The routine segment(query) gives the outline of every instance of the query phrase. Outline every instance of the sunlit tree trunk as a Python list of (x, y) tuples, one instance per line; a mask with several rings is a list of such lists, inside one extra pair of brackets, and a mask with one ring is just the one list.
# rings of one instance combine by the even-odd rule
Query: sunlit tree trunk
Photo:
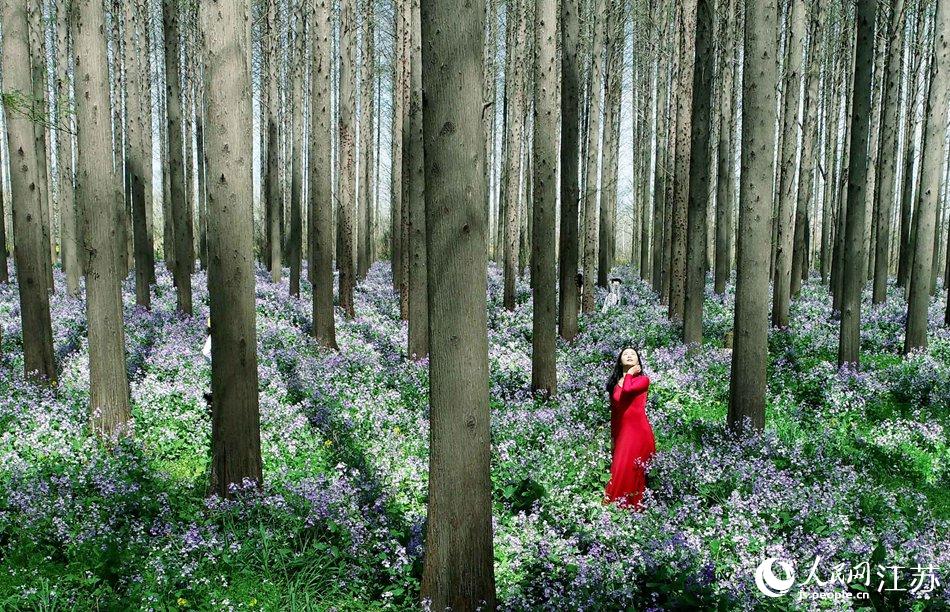
[(4, 0), (2, 7), (3, 41), (2, 68), (4, 93), (16, 91), (17, 95), (5, 95), (3, 99), (10, 155), (10, 175), (14, 241), (14, 255), (19, 295), (25, 375), (36, 381), (55, 384), (56, 379), (49, 305), (48, 287), (44, 262), (49, 259), (48, 245), (44, 237), (41, 219), (41, 200), (37, 183), (42, 179), (38, 172), (33, 125), (29, 115), (36, 111), (29, 105), (32, 98), (31, 61), (28, 34), (28, 17), (25, 3), (20, 0)]
[(122, 256), (127, 246), (120, 228), (124, 217), (122, 191), (119, 176), (111, 167), (109, 92), (104, 14), (98, 0), (74, 0), (71, 29), (75, 46), (74, 64), (77, 77), (76, 118), (78, 152), (76, 194), (77, 205), (82, 211), (82, 243), (86, 254), (86, 307), (89, 343), (90, 417), (92, 428), (106, 437), (121, 433), (130, 417), (128, 380), (126, 366), (121, 282), (127, 270)]

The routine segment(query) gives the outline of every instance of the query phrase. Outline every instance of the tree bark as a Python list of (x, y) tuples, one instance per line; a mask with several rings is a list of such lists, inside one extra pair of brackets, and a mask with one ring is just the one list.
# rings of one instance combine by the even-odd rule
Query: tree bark
[(303, 117), (304, 79), (304, 64), (306, 56), (305, 25), (302, 2), (295, 7), (293, 40), (294, 44), (294, 57), (291, 68), (291, 83), (293, 98), (291, 126), (293, 137), (293, 148), (291, 176), (290, 220), (288, 242), (288, 255), (290, 271), (289, 288), (290, 295), (299, 297), (302, 253), (302, 216), (303, 178), (302, 174), (304, 121)]
[(527, 21), (526, 12), (528, 5), (524, 0), (512, 0), (509, 4), (509, 27), (513, 29), (511, 48), (507, 48), (508, 58), (508, 66), (505, 77), (506, 81), (507, 110), (508, 116), (506, 134), (508, 141), (506, 148), (505, 198), (504, 243), (503, 302), (506, 309), (513, 310), (515, 306), (515, 281), (517, 273), (520, 223), (520, 175), (524, 129), (525, 95), (525, 56), (527, 29)]
[(122, 192), (118, 174), (111, 169), (109, 90), (104, 14), (98, 0), (77, 0), (73, 11), (72, 33), (75, 44), (74, 64), (77, 76), (76, 115), (78, 151), (76, 201), (82, 212), (82, 244), (87, 254), (86, 285), (86, 306), (89, 342), (90, 420), (93, 430), (106, 437), (122, 434), (130, 417), (129, 388), (126, 367), (121, 283), (127, 269), (122, 255), (128, 247), (120, 228), (124, 217)]
[(603, 98), (604, 64), (604, 50), (607, 27), (606, 18), (608, 14), (606, 0), (594, 0), (591, 26), (593, 33), (590, 78), (590, 89), (588, 93), (589, 107), (587, 128), (586, 173), (586, 181), (583, 194), (584, 208), (583, 280), (582, 291), (582, 311), (586, 313), (594, 311), (596, 306), (594, 290), (596, 279), (598, 227), (598, 164), (600, 152), (601, 132), (601, 106)]
[[(62, 267), (65, 273), (67, 294), (74, 297), (79, 295), (79, 279), (81, 272), (77, 255), (77, 239), (73, 171), (73, 128), (72, 113), (58, 112), (57, 129), (57, 151), (58, 191), (60, 214), (60, 252)], [(72, 54), (68, 15), (69, 5), (68, 0), (57, 0), (56, 11), (57, 26), (56, 89), (59, 102), (56, 104), (70, 105), (73, 98), (72, 93), (71, 68), (69, 60)], [(0, 280), (4, 280), (4, 276), (0, 276)], [(4, 238), (1, 231), (0, 239)], [(5, 270), (5, 256), (3, 266)]]
[(623, 54), (625, 43), (625, 29), (626, 19), (624, 3), (614, 2), (609, 9), (606, 51), (607, 64), (606, 68), (604, 116), (603, 161), (601, 168), (601, 198), (599, 212), (597, 286), (606, 288), (608, 284), (608, 275), (613, 265), (616, 227), (615, 222), (616, 215), (620, 120), (623, 73)]
[(370, 230), (371, 218), (371, 201), (373, 190), (372, 182), (373, 154), (373, 118), (375, 45), (373, 41), (374, 33), (374, 0), (365, 0), (362, 23), (363, 53), (361, 67), (360, 148), (359, 214), (358, 249), (358, 278), (365, 278), (371, 263), (370, 246), (372, 238)]
[(732, 243), (733, 212), (735, 195), (734, 159), (735, 151), (733, 137), (734, 133), (733, 114), (734, 83), (736, 79), (737, 54), (736, 33), (738, 29), (736, 21), (736, 2), (732, 0), (725, 0), (723, 22), (721, 83), (722, 99), (718, 148), (715, 246), (714, 289), (717, 294), (723, 294), (731, 273), (732, 261), (731, 257)]
[(355, 0), (341, 0), (341, 14), (340, 37), (341, 44), (339, 128), (340, 148), (339, 170), (340, 174), (340, 198), (339, 211), (341, 222), (338, 229), (342, 232), (341, 252), (337, 254), (340, 268), (339, 277), (339, 298), (341, 307), (348, 318), (355, 317), (353, 298), (355, 279), (353, 236), (353, 223), (355, 204), (355, 163), (355, 45), (356, 41)]
[(774, 0), (745, 3), (744, 62), (742, 113), (742, 134), (739, 223), (737, 253), (737, 275), (734, 326), (734, 346), (732, 354), (730, 385), (730, 399), (727, 420), (731, 430), (743, 430), (746, 425), (745, 418), (754, 430), (764, 430), (766, 381), (769, 286), (769, 269), (773, 176), (774, 129), (776, 113), (775, 91), (776, 73), (775, 49), (777, 8)]
[(254, 260), (252, 159), (248, 153), (252, 147), (251, 71), (248, 63), (250, 55), (250, 16), (246, 0), (207, 0), (198, 4), (204, 39), (205, 67), (204, 75), (208, 130), (205, 151), (208, 173), (212, 179), (208, 185), (208, 237), (209, 257), (208, 280), (212, 342), (212, 443), (211, 491), (223, 497), (233, 496), (232, 485), (241, 485), (247, 478), (259, 487), (263, 480), (259, 414)]
[(872, 0), (857, 0), (857, 40), (854, 73), (853, 105), (850, 133), (847, 211), (843, 260), (841, 323), (839, 341), (838, 366), (851, 362), (856, 369), (859, 365), (860, 337), (861, 291), (864, 280), (862, 261), (865, 255), (864, 238), (866, 184), (868, 165), (868, 146), (870, 115), (871, 72), (874, 56), (874, 24), (876, 3)]
[(560, 183), (561, 206), (558, 262), (559, 278), (558, 331), (563, 339), (570, 341), (578, 334), (578, 288), (577, 284), (578, 258), (579, 171), (578, 154), (580, 63), (578, 52), (579, 29), (580, 25), (578, 0), (561, 0), (560, 6), (561, 28), (561, 69), (560, 106), (561, 118), (559, 151), (561, 160)]
[(785, 133), (782, 144), (778, 191), (778, 212), (774, 270), (771, 321), (772, 327), (787, 328), (789, 320), (792, 256), (798, 183), (796, 179), (800, 122), (801, 84), (806, 21), (805, 0), (791, 0), (790, 27), (788, 43), (788, 61), (785, 79), (784, 112), (783, 128)]
[(429, 350), (429, 333), (427, 287), (425, 181), (425, 173), (423, 143), (422, 92), (422, 56), (420, 10), (419, 0), (411, 0), (411, 34), (410, 83), (411, 87), (410, 104), (410, 145), (408, 153), (410, 172), (408, 177), (409, 185), (410, 272), (409, 279), (408, 355), (414, 359), (420, 359), (426, 356)]
[(308, 194), (309, 198), (309, 226), (312, 237), (312, 248), (309, 254), (309, 264), (313, 271), (313, 335), (320, 344), (329, 348), (336, 349), (333, 291), (333, 247), (332, 161), (330, 146), (333, 131), (331, 78), (332, 62), (331, 38), (332, 34), (332, 8), (329, 0), (317, 0), (314, 4), (312, 45), (311, 98), (311, 134), (308, 142), (310, 182)]
[(918, 199), (918, 218), (916, 232), (915, 250), (913, 258), (905, 333), (904, 353), (927, 346), (928, 308), (930, 300), (931, 269), (935, 262), (934, 251), (935, 215), (941, 193), (940, 181), (945, 157), (944, 146), (947, 125), (950, 85), (950, 3), (938, 1), (935, 22), (935, 38), (933, 59), (929, 76), (931, 80), (927, 100), (924, 136), (922, 146), (923, 153), (920, 195)]
[(168, 136), (168, 168), (170, 183), (170, 207), (173, 218), (173, 247), (174, 251), (173, 276), (177, 294), (177, 309), (188, 315), (192, 314), (192, 299), (191, 276), (194, 266), (193, 231), (190, 199), (186, 191), (186, 180), (183, 154), (184, 144), (179, 54), (180, 50), (180, 6), (177, 0), (163, 0), (164, 17), (166, 82), (166, 109)]
[(557, 199), (558, 127), (557, 121), (559, 116), (557, 46), (557, 21), (558, 13), (556, 0), (539, 0), (535, 2), (534, 89), (533, 169), (532, 228), (531, 274), (533, 299), (532, 350), (532, 389), (553, 397), (556, 391), (556, 353), (555, 236), (555, 212)]
[(49, 259), (48, 243), (44, 242), (41, 212), (42, 203), (37, 183), (43, 178), (38, 174), (33, 124), (30, 118), (35, 111), (32, 106), (31, 60), (28, 33), (29, 26), (25, 2), (18, 0), (4, 0), (2, 7), (3, 39), (2, 70), (5, 94), (3, 98), (10, 155), (10, 174), (14, 240), (14, 255), (18, 284), (25, 370), (27, 377), (37, 382), (56, 384), (56, 374), (53, 349), (48, 289), (44, 261)]
[(690, 141), (692, 150), (690, 154), (688, 211), (686, 243), (684, 314), (684, 342), (688, 345), (702, 343), (702, 319), (705, 282), (706, 245), (707, 233), (706, 227), (710, 185), (710, 171), (711, 145), (710, 128), (712, 124), (711, 103), (714, 48), (712, 26), (713, 13), (712, 0), (698, 0), (695, 21), (695, 48), (692, 90), (692, 109)]
[(486, 307), (486, 231), (483, 212), (485, 193), (485, 146), (482, 119), (484, 0), (461, 4), (444, 0), (431, 0), (421, 5), (423, 113), (425, 161), (427, 246), (430, 332), (430, 417), (428, 513), (421, 595), (436, 610), (494, 609), (496, 605), (492, 535), (490, 460), (490, 414), (488, 400), (488, 353)]
[(671, 217), (670, 252), (670, 286), (668, 308), (668, 317), (675, 322), (683, 322), (685, 301), (687, 212), (689, 203), (691, 159), (691, 118), (693, 102), (693, 79), (694, 75), (698, 0), (686, 0), (677, 3), (677, 19), (679, 26), (679, 66), (677, 90), (674, 172)]

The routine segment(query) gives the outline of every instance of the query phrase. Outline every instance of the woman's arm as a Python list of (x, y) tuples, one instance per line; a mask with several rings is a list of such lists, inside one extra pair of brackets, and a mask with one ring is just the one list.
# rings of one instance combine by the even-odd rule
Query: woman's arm
[(646, 391), (649, 386), (649, 379), (646, 375), (641, 373), (633, 374), (628, 372), (625, 376), (621, 390), (621, 397), (633, 395)]

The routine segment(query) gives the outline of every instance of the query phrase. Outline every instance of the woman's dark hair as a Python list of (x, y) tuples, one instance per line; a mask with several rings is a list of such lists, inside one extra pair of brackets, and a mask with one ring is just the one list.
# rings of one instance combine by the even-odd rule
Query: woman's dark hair
[(613, 370), (606, 384), (606, 390), (609, 396), (612, 393), (615, 387), (624, 375), (624, 370), (621, 358), (624, 351), (631, 348), (636, 353), (641, 372), (644, 373), (644, 364), (638, 349), (630, 345), (626, 345), (619, 350)]

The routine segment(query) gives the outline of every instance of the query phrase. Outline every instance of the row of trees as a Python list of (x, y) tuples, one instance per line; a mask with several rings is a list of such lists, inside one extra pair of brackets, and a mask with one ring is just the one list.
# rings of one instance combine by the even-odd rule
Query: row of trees
[[(549, 395), (556, 393), (555, 336), (571, 339), (618, 254), (618, 168), (633, 164), (630, 262), (655, 287), (690, 344), (702, 341), (702, 297), (708, 268), (721, 292), (736, 260), (736, 310), (729, 422), (763, 427), (770, 298), (772, 325), (787, 326), (789, 303), (812, 266), (830, 283), (841, 322), (839, 364), (859, 362), (860, 290), (867, 279), (885, 283), (893, 267), (909, 298), (905, 351), (926, 344), (926, 312), (944, 241), (936, 230), (945, 182), (949, 10), (945, 2), (906, 0), (889, 7), (878, 3), (676, 0), (659, 4), (575, 0), (495, 3), (397, 0), (391, 14), (392, 38), (378, 37), (377, 5), (349, 2), (177, 2), (150, 3), (81, 1), (33, 4), (3, 0), (3, 97), (26, 370), (35, 379), (56, 382), (48, 301), (54, 256), (60, 257), (71, 293), (84, 273), (90, 345), (90, 421), (103, 436), (120, 435), (129, 416), (120, 281), (134, 268), (137, 302), (148, 308), (157, 254), (163, 254), (175, 280), (179, 311), (192, 313), (191, 280), (196, 258), (208, 268), (212, 332), (212, 490), (224, 495), (245, 477), (261, 482), (253, 269), (255, 252), (279, 280), (283, 261), (290, 261), (291, 292), (298, 295), (302, 256), (310, 260), (315, 338), (334, 348), (333, 265), (339, 269), (339, 304), (345, 316), (354, 316), (353, 285), (379, 253), (380, 156), (390, 159), (388, 243), (403, 316), (408, 320), (410, 357), (430, 356), (430, 483), (424, 592), (439, 608), (493, 604), (485, 264), (489, 255), (503, 259), (506, 307), (514, 308), (514, 279), (530, 259), (534, 312), (532, 387)], [(633, 151), (620, 154), (623, 74), (632, 72)], [(390, 151), (381, 146), (382, 104), (382, 40), (389, 42)], [(253, 102), (260, 111), (261, 213), (255, 222)], [(152, 185), (150, 168), (158, 150), (164, 151), (161, 190)], [(60, 95), (46, 97), (53, 63)], [(160, 222), (150, 196), (163, 193)], [(635, 53), (625, 54), (629, 28)], [(57, 40), (54, 55), (42, 46)]]

